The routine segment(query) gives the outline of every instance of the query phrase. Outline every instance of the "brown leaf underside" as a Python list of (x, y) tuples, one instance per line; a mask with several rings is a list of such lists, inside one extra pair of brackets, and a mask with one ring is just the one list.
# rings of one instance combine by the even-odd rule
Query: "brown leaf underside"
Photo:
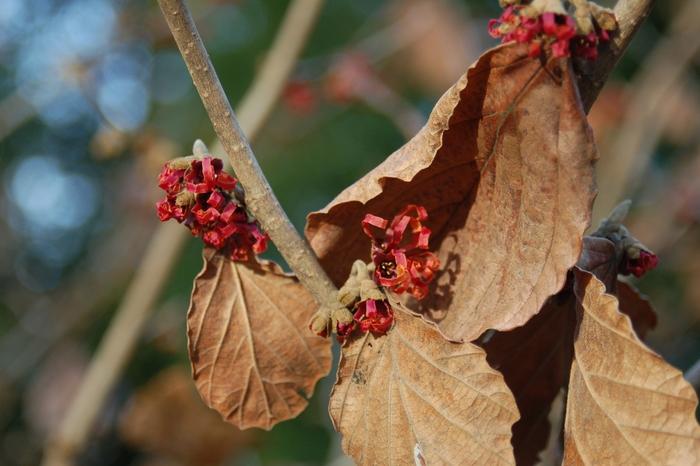
[(489, 367), (481, 349), (469, 343), (459, 344), (447, 342), (435, 327), (403, 310), (396, 310), (394, 328), (385, 336), (376, 338), (368, 333), (344, 345), (336, 384), (331, 395), (330, 413), (336, 428), (343, 436), (343, 449), (360, 465), (420, 464), (413, 456), (420, 454), (427, 465), (514, 464), (510, 441), (512, 424), (518, 419), (517, 407), (500, 374)]
[(636, 336), (629, 319), (618, 311), (618, 299), (606, 293), (604, 284), (588, 272), (575, 269), (575, 287), (581, 318), (575, 344), (575, 358), (571, 369), (565, 426), (565, 465), (597, 465), (604, 464), (627, 465), (661, 464), (674, 465), (690, 465), (700, 463), (700, 428), (695, 419), (697, 397), (692, 387), (684, 380), (681, 372), (667, 364), (662, 358), (647, 348)]
[(443, 269), (422, 309), (451, 338), (473, 340), (488, 328), (507, 330), (523, 324), (538, 311), (546, 299), (562, 287), (567, 270), (577, 261), (582, 235), (588, 225), (594, 192), (593, 165), (596, 155), (591, 133), (580, 105), (570, 69), (565, 61), (551, 62), (546, 70), (538, 60), (529, 59), (525, 47), (510, 44), (487, 51), (437, 103), (426, 126), (411, 140), (370, 173), (344, 191), (322, 211), (309, 215), (306, 234), (329, 274), (339, 284), (344, 281), (354, 259), (369, 259), (369, 242), (360, 229), (360, 221), (366, 212), (390, 217), (407, 202), (424, 205), (430, 214), (431, 248), (437, 249)]
[(316, 307), (313, 298), (296, 279), (283, 273), (276, 264), (269, 262), (243, 264), (232, 261), (208, 247), (203, 254), (205, 262), (204, 268), (196, 278), (187, 321), (190, 359), (196, 387), (206, 404), (220, 413), (224, 419), (240, 428), (256, 427), (269, 429), (278, 422), (295, 417), (303, 411), (317, 381), (328, 373), (331, 363), (330, 340), (316, 337), (305, 328)]
[(538, 455), (545, 447), (550, 436), (550, 424), (548, 418), (552, 404), (568, 380), (573, 353), (573, 340), (576, 323), (575, 300), (572, 290), (568, 288), (548, 300), (541, 311), (523, 326), (507, 332), (498, 332), (482, 346), (487, 353), (487, 360), (492, 367), (502, 373), (509, 388), (513, 393), (522, 417), (513, 427), (513, 443), (515, 457), (518, 465), (527, 466), (537, 464)]
[(657, 318), (656, 313), (647, 298), (643, 295), (631, 284), (618, 280), (615, 294), (619, 303), (619, 311), (627, 315), (630, 319), (634, 329), (639, 338), (643, 340), (650, 331), (657, 327)]

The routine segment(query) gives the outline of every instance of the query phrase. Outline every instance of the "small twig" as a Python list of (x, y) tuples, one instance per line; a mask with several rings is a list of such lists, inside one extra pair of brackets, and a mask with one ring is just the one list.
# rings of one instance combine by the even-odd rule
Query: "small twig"
[(629, 45), (635, 33), (649, 14), (655, 0), (618, 0), (614, 9), (615, 16), (618, 23), (618, 29), (609, 44), (609, 48), (599, 55), (591, 71), (579, 77), (578, 84), (584, 108), (588, 112), (595, 101), (600, 91), (617, 63)]
[[(108, 329), (66, 414), (55, 435), (48, 444), (44, 459), (44, 466), (64, 466), (73, 464), (75, 455), (82, 450), (91, 429), (108, 396), (130, 357), (148, 318), (155, 309), (155, 304), (188, 236), (187, 230), (177, 225), (160, 224), (152, 236), (143, 258)], [(321, 0), (295, 0), (284, 20), (269, 54), (276, 59), (267, 58), (260, 72), (261, 76), (271, 75), (270, 67), (274, 67), (274, 73), (290, 72), (303, 47), (304, 41), (313, 25), (322, 4)], [(241, 124), (252, 139), (257, 135), (269, 111), (261, 107), (272, 107), (276, 101), (269, 99), (270, 95), (278, 96), (287, 78), (280, 75), (275, 78), (255, 79), (248, 94), (266, 97), (260, 102), (244, 97), (239, 116)], [(284, 35), (293, 33), (291, 38)]]
[(663, 39), (652, 51), (634, 80), (633, 89), (628, 97), (629, 104), (615, 138), (609, 146), (609, 156), (602, 160), (600, 169), (602, 190), (597, 200), (594, 212), (594, 219), (600, 218), (623, 197), (629, 196), (638, 185), (653, 155), (653, 149), (662, 133), (663, 125), (659, 122), (670, 116), (661, 111), (669, 96), (682, 80), (687, 68), (692, 65), (693, 58), (700, 52), (700, 37), (697, 33), (697, 24), (700, 19), (700, 3), (696, 0), (687, 0), (684, 6), (678, 11), (670, 29), (670, 35)]
[(337, 290), (320, 265), (315, 255), (306, 241), (299, 235), (274, 195), (236, 118), (225, 94), (187, 7), (183, 0), (159, 0), (159, 4), (189, 71), (218, 137), (229, 157), (230, 163), (245, 190), (247, 206), (260, 223), (300, 281), (310, 292), (320, 305), (330, 308), (335, 307)]

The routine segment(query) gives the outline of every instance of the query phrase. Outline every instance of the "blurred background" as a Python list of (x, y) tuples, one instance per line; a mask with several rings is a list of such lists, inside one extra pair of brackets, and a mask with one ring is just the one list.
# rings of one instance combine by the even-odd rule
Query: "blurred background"
[[(165, 160), (190, 153), (194, 138), (213, 141), (212, 129), (155, 2), (128, 0), (1, 0), (0, 5), (0, 387), (0, 465), (38, 465), (46, 438), (56, 429), (158, 223), (153, 205), (159, 197), (155, 179)], [(336, 0), (327, 2), (279, 101), (253, 147), (284, 208), (301, 231), (306, 213), (321, 208), (341, 190), (384, 159), (420, 127), (437, 99), (482, 51), (496, 43), (486, 33), (487, 20), (500, 14), (497, 0)], [(635, 38), (590, 115), (600, 150), (598, 202), (595, 223), (624, 196), (634, 200), (629, 229), (661, 257), (661, 266), (635, 285), (650, 296), (660, 321), (648, 344), (683, 371), (700, 358), (700, 88), (699, 1), (661, 1)], [(322, 381), (306, 413), (269, 431), (237, 432), (201, 403), (190, 380), (184, 323), (192, 279), (201, 267), (201, 243), (191, 238), (172, 273), (133, 356), (101, 412), (79, 465), (347, 465), (325, 410), (333, 375)], [(244, 94), (272, 41), (288, 2), (265, 0), (192, 0), (189, 5), (234, 108)]]

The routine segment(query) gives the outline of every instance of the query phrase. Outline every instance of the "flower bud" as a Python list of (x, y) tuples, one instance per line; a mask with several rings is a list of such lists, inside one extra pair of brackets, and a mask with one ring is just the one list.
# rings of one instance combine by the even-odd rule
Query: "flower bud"
[(325, 338), (330, 334), (331, 328), (331, 319), (330, 314), (325, 308), (321, 308), (313, 315), (309, 322), (309, 328), (313, 333), (317, 335)]
[(344, 306), (348, 307), (352, 307), (357, 300), (359, 299), (360, 295), (360, 289), (359, 284), (356, 280), (351, 277), (338, 291), (338, 299), (340, 303)]
[(182, 207), (188, 207), (194, 204), (195, 200), (195, 194), (185, 189), (178, 193), (175, 200), (175, 205)]
[(345, 325), (353, 321), (353, 315), (347, 308), (343, 307), (344, 308), (339, 308), (332, 311), (331, 316), (331, 321), (337, 324), (341, 324)]

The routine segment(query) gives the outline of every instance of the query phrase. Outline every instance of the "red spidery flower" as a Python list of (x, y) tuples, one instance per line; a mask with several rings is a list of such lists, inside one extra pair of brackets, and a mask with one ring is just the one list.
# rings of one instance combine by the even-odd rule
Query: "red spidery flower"
[(231, 194), (237, 184), (237, 179), (223, 171), (223, 162), (219, 159), (208, 156), (198, 159), (194, 159), (190, 162), (180, 161), (166, 163), (159, 176), (158, 184), (166, 193), (166, 197), (156, 203), (158, 218), (163, 222), (172, 218), (186, 226), (194, 236), (200, 236), (206, 244), (224, 252), (236, 261), (248, 261), (251, 253), (260, 254), (267, 249), (267, 235), (262, 233), (257, 223), (249, 218), (244, 205)]
[(658, 266), (659, 261), (658, 256), (651, 252), (640, 248), (638, 257), (633, 259), (634, 258), (626, 257), (621, 273), (626, 274), (632, 274), (636, 277), (641, 277), (648, 271), (653, 269)]
[[(407, 292), (417, 299), (422, 299), (426, 296), (429, 284), (434, 278), (440, 264), (438, 258), (432, 253), (427, 250), (431, 230), (421, 224), (429, 217), (424, 207), (415, 205), (407, 205), (390, 223), (385, 219), (368, 213), (362, 221), (363, 232), (372, 239), (371, 257), (375, 266), (374, 279), (376, 283), (397, 293)], [(377, 234), (376, 229), (384, 230)]]
[[(353, 316), (354, 320), (358, 324), (361, 331), (366, 332), (370, 332), (383, 335), (390, 329), (393, 323), (393, 310), (387, 300), (382, 300), (368, 299), (359, 303)], [(338, 335), (340, 338), (340, 326), (338, 326)]]
[(488, 24), (489, 34), (494, 38), (500, 38), (503, 43), (512, 41), (529, 44), (529, 56), (534, 57), (539, 57), (543, 51), (551, 51), (553, 57), (558, 58), (574, 55), (593, 60), (597, 58), (599, 45), (609, 40), (608, 32), (594, 23), (594, 30), (587, 34), (580, 34), (577, 30), (576, 23), (570, 15), (552, 12), (546, 12), (534, 17), (523, 14), (524, 9), (522, 5), (508, 6), (499, 18), (490, 20)]

